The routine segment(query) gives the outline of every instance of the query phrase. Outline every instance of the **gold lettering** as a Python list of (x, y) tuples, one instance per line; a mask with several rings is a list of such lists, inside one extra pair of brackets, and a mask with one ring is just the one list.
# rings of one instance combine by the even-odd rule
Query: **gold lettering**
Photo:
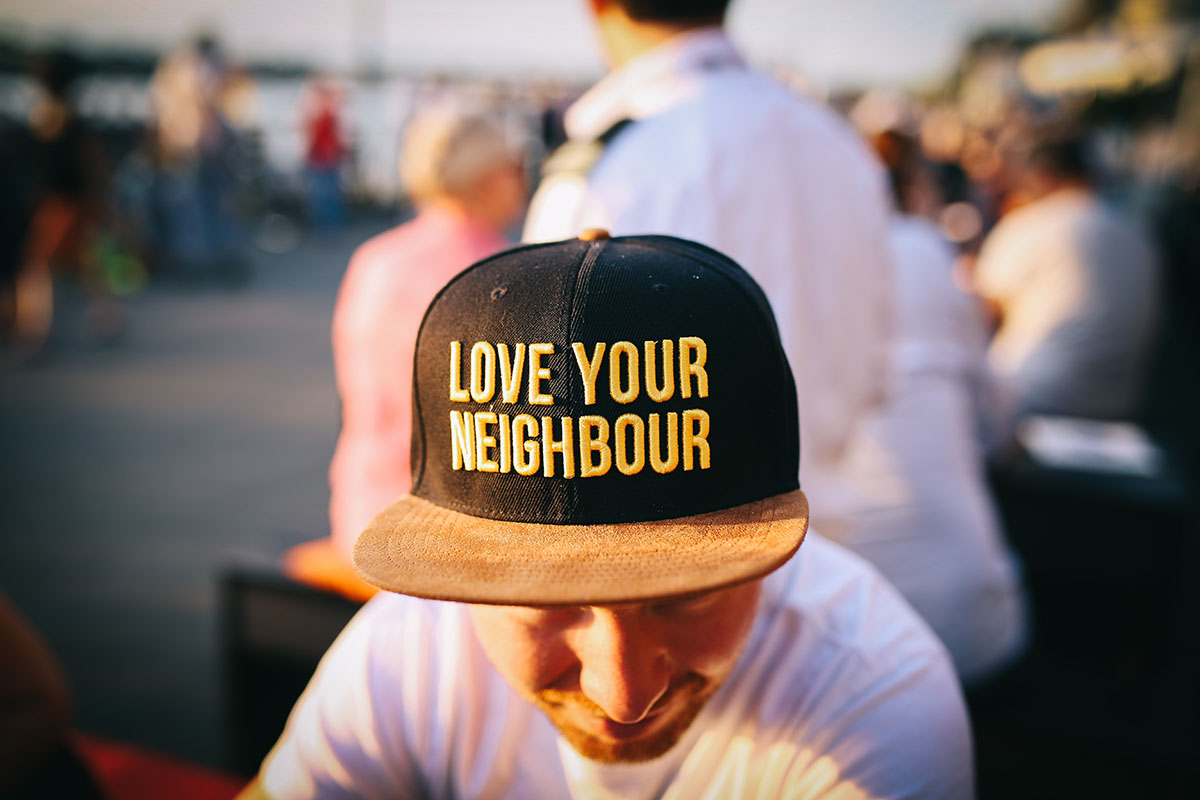
[[(641, 471), (645, 464), (645, 425), (641, 417), (635, 414), (623, 414), (617, 418), (614, 427), (614, 439), (615, 461), (618, 470), (625, 475), (632, 475)], [(626, 429), (633, 427), (633, 450), (634, 454), (632, 462), (627, 458)]]
[(471, 360), (470, 393), (472, 400), (477, 403), (488, 403), (495, 394), (495, 350), (489, 342), (478, 342), (473, 345), (470, 356)]
[(556, 474), (555, 454), (561, 454), (561, 477), (568, 478), (581, 477), (598, 477), (609, 473), (614, 465), (622, 475), (639, 474), (648, 463), (659, 474), (669, 473), (680, 467), (685, 471), (711, 469), (710, 416), (704, 409), (687, 409), (681, 412), (666, 412), (665, 431), (662, 413), (650, 413), (648, 427), (643, 417), (633, 413), (622, 414), (613, 422), (601, 415), (583, 415), (578, 418), (499, 414), (491, 411), (467, 412), (450, 411), (452, 469), (493, 473), (515, 472), (523, 476), (542, 475), (554, 478)]
[[(631, 342), (621, 341), (613, 344), (609, 356), (609, 376), (610, 394), (616, 402), (624, 404), (630, 403), (637, 398), (640, 390), (639, 375), (639, 363), (638, 350)], [(626, 356), (626, 375), (627, 389), (621, 390), (621, 355)]]
[(673, 369), (674, 340), (662, 340), (663, 356), (663, 385), (661, 389), (658, 387), (657, 374), (656, 341), (644, 341), (645, 373), (645, 380), (647, 392), (650, 398), (656, 402), (665, 402), (673, 396), (675, 387), (674, 368)]
[(499, 468), (498, 463), (489, 457), (489, 450), (497, 446), (497, 441), (495, 437), (487, 433), (487, 426), (497, 424), (497, 415), (492, 412), (477, 412), (474, 416), (475, 450), (476, 460), (476, 470), (483, 472), (497, 472)]
[(543, 475), (547, 477), (554, 477), (554, 461), (553, 454), (558, 451), (563, 456), (563, 478), (573, 478), (575, 473), (574, 454), (573, 421), (571, 417), (560, 417), (562, 435), (562, 439), (557, 441), (553, 440), (553, 417), (543, 416), (541, 420)]
[(511, 436), (512, 432), (511, 428), (509, 415), (500, 413), (498, 422), (499, 442), (499, 471), (502, 473), (509, 473), (512, 468), (512, 455)]
[(649, 414), (649, 441), (648, 445), (651, 465), (654, 470), (660, 474), (667, 473), (674, 470), (678, 464), (679, 457), (678, 442), (678, 414), (670, 411), (667, 415), (667, 458), (664, 462), (661, 456), (660, 415), (656, 413)]
[(535, 474), (540, 469), (540, 449), (536, 440), (527, 440), (526, 436), (536, 437), (539, 432), (538, 420), (533, 416), (526, 414), (519, 414), (512, 419), (512, 441), (514, 469), (518, 474), (526, 476)]
[(553, 354), (555, 346), (551, 343), (536, 343), (528, 345), (529, 359), (529, 387), (528, 400), (530, 404), (543, 405), (553, 405), (553, 395), (541, 392), (541, 382), (550, 379), (550, 368), (541, 366), (541, 357)]
[(597, 342), (594, 346), (592, 359), (590, 364), (583, 343), (576, 342), (571, 345), (583, 380), (584, 392), (584, 405), (595, 405), (596, 399), (595, 383), (606, 347), (605, 342)]
[(474, 432), (472, 416), (471, 412), (462, 412), (453, 409), (450, 413), (452, 456), (452, 469), (472, 471), (475, 469), (474, 449)]
[(521, 380), (525, 358), (526, 346), (523, 342), (516, 344), (513, 359), (510, 364), (508, 345), (503, 343), (498, 345), (501, 376), (502, 401), (506, 403), (514, 403), (518, 402), (521, 385)]
[(469, 392), (461, 387), (461, 343), (453, 340), (450, 344), (450, 401), (455, 402), (469, 402)]
[(691, 397), (692, 391), (690, 376), (695, 375), (697, 379), (697, 393), (700, 398), (708, 397), (708, 377), (705, 367), (707, 356), (707, 347), (705, 341), (698, 337), (680, 337), (679, 342), (679, 356), (680, 390), (682, 399)]
[[(609, 421), (601, 416), (588, 415), (579, 417), (579, 435), (580, 445), (581, 477), (602, 476), (608, 472), (612, 464), (612, 451), (607, 442), (610, 431)], [(593, 463), (592, 453), (599, 453), (599, 463)], [(598, 432), (593, 435), (593, 428)]]
[[(710, 418), (706, 411), (699, 409), (683, 410), (683, 467), (685, 471), (693, 470), (693, 448), (699, 450), (699, 461), (701, 469), (710, 469), (710, 448), (707, 439), (710, 426)], [(693, 423), (699, 423), (694, 429)]]

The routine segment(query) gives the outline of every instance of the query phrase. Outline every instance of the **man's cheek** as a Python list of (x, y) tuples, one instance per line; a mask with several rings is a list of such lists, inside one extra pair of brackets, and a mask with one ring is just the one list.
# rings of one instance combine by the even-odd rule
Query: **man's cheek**
[(728, 620), (706, 628), (706, 636), (697, 636), (694, 632), (673, 637), (670, 648), (676, 662), (689, 670), (711, 677), (723, 678), (735, 664), (747, 639), (752, 620)]
[(527, 636), (514, 631), (514, 636), (507, 638), (503, 647), (503, 654), (493, 657), (493, 663), (499, 670), (522, 690), (534, 692), (562, 683), (567, 675), (578, 672), (578, 663), (573, 653), (559, 637), (549, 636)]
[(723, 678), (736, 660), (736, 651), (731, 653), (728, 648), (715, 648), (710, 646), (701, 645), (676, 651), (676, 661), (679, 666), (690, 672), (695, 672), (707, 678)]
[(555, 688), (569, 690), (578, 688), (580, 668), (580, 663), (572, 650), (562, 642), (556, 642), (552, 645), (541, 648), (532, 662), (532, 668), (529, 678), (531, 683), (536, 689)]

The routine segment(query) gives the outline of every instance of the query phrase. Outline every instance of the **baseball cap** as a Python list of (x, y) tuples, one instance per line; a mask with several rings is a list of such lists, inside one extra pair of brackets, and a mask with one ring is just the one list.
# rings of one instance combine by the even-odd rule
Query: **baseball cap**
[(429, 305), (417, 337), (413, 381), (412, 489), (378, 514), (356, 540), (353, 565), (365, 580), (383, 589), (433, 599), (504, 605), (609, 604), (680, 596), (729, 586), (765, 575), (787, 561), (804, 540), (809, 508), (798, 483), (799, 425), (795, 387), (769, 304), (758, 285), (731, 259), (698, 243), (666, 236), (613, 237), (591, 229), (576, 239), (514, 248), (476, 263), (451, 280)]

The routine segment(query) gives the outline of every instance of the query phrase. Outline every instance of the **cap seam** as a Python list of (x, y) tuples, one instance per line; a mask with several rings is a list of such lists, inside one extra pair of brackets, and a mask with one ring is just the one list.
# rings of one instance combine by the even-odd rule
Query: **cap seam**
[[(757, 296), (749, 287), (736, 279), (736, 273), (729, 270), (720, 257), (710, 260), (701, 259), (696, 253), (683, 249), (672, 248), (656, 242), (647, 241), (640, 237), (629, 237), (629, 241), (642, 246), (670, 253), (687, 258), (707, 268), (714, 270), (738, 289), (740, 293), (771, 310), (772, 320), (778, 329), (769, 301), (763, 292)], [(744, 273), (744, 268), (737, 268)]]
[[(795, 376), (783, 345), (774, 311), (765, 295), (749, 273), (726, 256), (697, 242), (693, 243), (712, 252), (715, 257), (711, 259), (703, 259), (697, 253), (682, 249), (670, 247), (658, 242), (647, 241), (642, 237), (629, 237), (625, 240), (643, 246), (687, 258), (713, 271), (734, 287), (739, 293), (765, 312), (757, 315), (757, 322), (765, 327), (768, 334), (767, 340), (773, 340), (780, 363), (784, 366), (790, 383), (794, 386)], [(800, 416), (799, 399), (797, 394), (794, 409), (797, 420)], [(739, 272), (749, 278), (749, 286), (736, 278)], [(804, 443), (802, 439), (798, 441), (797, 454), (798, 459), (803, 450)], [(757, 295), (752, 289), (758, 289)]]
[[(599, 248), (603, 246), (603, 239), (590, 242), (584, 252), (576, 269), (575, 281), (567, 285), (566, 289), (570, 294), (563, 306), (565, 316), (561, 328), (564, 334), (564, 344), (567, 349), (562, 356), (566, 360), (567, 398), (569, 407), (575, 408), (577, 400), (577, 392), (574, 380), (570, 379), (570, 347), (574, 337), (577, 317), (576, 310), (576, 301), (587, 288), (591, 271), (599, 252)], [(568, 502), (567, 515), (572, 515), (579, 502), (577, 483), (569, 483), (565, 488)]]
[[(436, 307), (444, 294), (467, 274), (493, 261), (516, 252), (547, 248), (561, 244), (561, 242), (544, 242), (527, 244), (504, 249), (466, 267), (449, 280), (433, 297), (422, 316), (414, 346), (414, 365), (431, 311)], [(422, 486), (428, 459), (428, 446), (420, 401), (418, 372), (414, 367), (411, 385), (414, 430), (411, 436), (419, 437), (421, 448), (421, 460), (419, 465), (410, 466), (412, 481), (411, 491), (415, 493)]]

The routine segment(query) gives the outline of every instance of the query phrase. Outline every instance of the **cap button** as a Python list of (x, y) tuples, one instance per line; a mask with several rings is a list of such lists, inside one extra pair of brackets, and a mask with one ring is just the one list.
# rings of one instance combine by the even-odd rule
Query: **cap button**
[(608, 231), (602, 228), (587, 228), (580, 232), (578, 236), (579, 240), (588, 242), (592, 241), (610, 239), (611, 235)]

